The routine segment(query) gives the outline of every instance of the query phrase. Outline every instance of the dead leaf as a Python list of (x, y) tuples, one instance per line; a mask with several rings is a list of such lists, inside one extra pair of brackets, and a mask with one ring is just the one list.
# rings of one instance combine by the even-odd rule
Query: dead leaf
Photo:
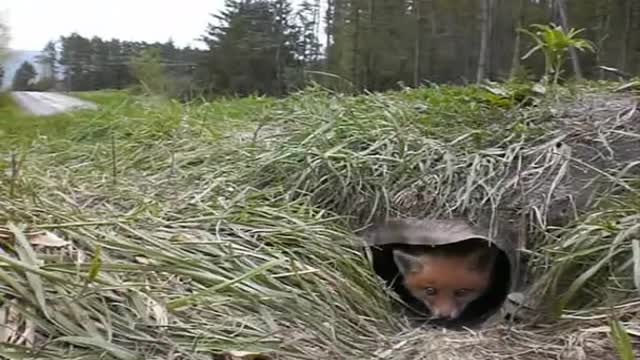
[(78, 249), (77, 252), (77, 264), (82, 264), (86, 263), (87, 259), (87, 257), (86, 252), (80, 249)]
[(194, 241), (193, 236), (189, 235), (191, 234), (178, 233), (173, 235), (169, 238), (170, 243), (171, 242), (175, 242), (177, 243), (181, 242), (185, 242)]
[(6, 227), (2, 226), (0, 226), (0, 242), (8, 244), (13, 244), (14, 240), (13, 235)]
[(147, 297), (147, 312), (152, 314), (156, 321), (156, 325), (165, 326), (169, 324), (168, 317), (168, 313), (166, 308), (150, 297)]
[(36, 327), (34, 322), (30, 320), (26, 320), (25, 323), (24, 330), (21, 335), (19, 339), (15, 342), (16, 345), (29, 346), (33, 345), (35, 340), (35, 333)]
[(135, 259), (138, 263), (142, 264), (147, 265), (151, 264), (151, 262), (148, 258), (141, 256), (136, 256)]
[(0, 309), (0, 324), (4, 324), (0, 328), (0, 343), (5, 343), (7, 340), (9, 336), (8, 332), (11, 331), (8, 326), (7, 320), (9, 309), (8, 307), (4, 306)]
[(542, 95), (546, 93), (546, 88), (542, 85), (538, 83), (537, 83), (532, 87), (532, 91), (536, 92), (537, 93)]
[(0, 323), (3, 324), (0, 328), (0, 343), (7, 343), (14, 344), (20, 338), (21, 334), (19, 334), (20, 329), (22, 321), (22, 317), (20, 315), (18, 311), (11, 302), (7, 302), (0, 310)]
[(226, 360), (271, 360), (271, 357), (261, 353), (252, 352), (238, 351), (231, 351), (224, 354)]
[(32, 245), (37, 245), (47, 247), (62, 247), (66, 246), (70, 244), (70, 242), (64, 240), (55, 234), (51, 232), (46, 231), (44, 232), (35, 234), (30, 237), (30, 241)]

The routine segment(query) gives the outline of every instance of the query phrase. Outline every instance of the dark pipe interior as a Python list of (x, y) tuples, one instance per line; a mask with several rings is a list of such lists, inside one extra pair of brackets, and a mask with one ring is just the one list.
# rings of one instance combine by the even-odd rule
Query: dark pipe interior
[[(508, 256), (500, 249), (493, 272), (491, 287), (487, 293), (467, 306), (464, 312), (454, 321), (430, 321), (429, 323), (438, 326), (454, 327), (465, 326), (477, 326), (500, 309), (508, 294), (511, 281), (511, 268)], [(401, 249), (407, 251), (418, 249), (426, 246), (422, 245), (392, 244), (375, 246), (371, 248), (374, 271), (384, 280), (389, 287), (395, 291), (406, 304), (406, 310), (408, 317), (419, 324), (424, 324), (428, 319), (429, 311), (422, 302), (414, 298), (402, 284), (402, 277), (393, 259), (393, 249)], [(470, 240), (466, 240), (456, 244), (440, 245), (443, 246), (455, 246)]]

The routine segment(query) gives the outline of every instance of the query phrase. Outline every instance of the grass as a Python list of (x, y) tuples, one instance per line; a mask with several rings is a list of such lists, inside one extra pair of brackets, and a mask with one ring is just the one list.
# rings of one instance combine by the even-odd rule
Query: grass
[(183, 119), (188, 119), (201, 132), (206, 132), (212, 139), (216, 139), (233, 129), (238, 130), (257, 122), (273, 101), (266, 98), (235, 99), (231, 101), (222, 100), (195, 106), (183, 106), (179, 103), (129, 94), (127, 91), (114, 90), (110, 91), (82, 92), (70, 94), (96, 103), (101, 107), (99, 111), (84, 110), (41, 117), (22, 112), (6, 94), (0, 100), (5, 106), (0, 106), (0, 129), (3, 135), (3, 141), (0, 145), (2, 149), (29, 148), (34, 141), (38, 141), (45, 137), (58, 143), (82, 141), (87, 141), (91, 143), (109, 141), (111, 136), (130, 137), (142, 136), (134, 141), (143, 141), (169, 137), (173, 131), (179, 127)]
[[(14, 122), (0, 122), (0, 129), (11, 136), (0, 146), (3, 154), (15, 153), (4, 162), (0, 181), (0, 221), (8, 226), (0, 230), (0, 318), (6, 327), (0, 329), (1, 357), (47, 359), (210, 359), (225, 353), (241, 358), (240, 351), (283, 359), (412, 359), (553, 358), (576, 351), (598, 354), (629, 353), (629, 335), (638, 324), (634, 272), (637, 255), (632, 242), (638, 205), (632, 176), (620, 176), (620, 169), (633, 164), (637, 156), (613, 145), (635, 135), (629, 95), (609, 93), (610, 84), (592, 85), (550, 97), (531, 94), (524, 85), (492, 85), (491, 89), (446, 86), (350, 97), (313, 88), (285, 99), (252, 98), (183, 104), (113, 92), (76, 94), (103, 106), (96, 112), (80, 112), (48, 118), (32, 118), (8, 108)], [(551, 328), (498, 324), (476, 333), (413, 330), (393, 309), (394, 299), (380, 286), (353, 230), (385, 214), (444, 216), (463, 215), (475, 220), (504, 209), (525, 209), (532, 217), (530, 253), (537, 281), (534, 287), (545, 295), (561, 319)], [(581, 194), (574, 185), (599, 178), (604, 192), (615, 191), (593, 207), (581, 209), (581, 218), (556, 231), (545, 226), (560, 194)], [(620, 154), (610, 162), (588, 161), (599, 169), (579, 181), (570, 177), (591, 153), (560, 156), (553, 139), (565, 135), (564, 143), (576, 149), (585, 142)], [(612, 340), (596, 331), (579, 331), (606, 326), (612, 318)], [(526, 107), (520, 103), (524, 93), (532, 96)], [(590, 116), (594, 126), (584, 126), (584, 117)], [(583, 334), (577, 342), (566, 331)]]
[(90, 101), (102, 106), (111, 107), (115, 107), (126, 101), (132, 94), (130, 91), (124, 90), (102, 90), (98, 91), (87, 91), (69, 92), (68, 95), (76, 97), (85, 100)]
[(597, 307), (611, 307), (639, 297), (638, 290), (640, 283), (640, 255), (638, 251), (635, 237), (637, 233), (640, 204), (638, 193), (632, 193), (624, 196), (611, 196), (607, 198), (607, 203), (591, 211), (573, 226), (561, 229), (550, 235), (545, 243), (541, 243), (540, 251), (549, 255), (552, 261), (546, 263), (541, 272), (549, 279), (540, 283), (546, 286), (543, 293), (547, 298), (548, 304), (553, 304), (552, 314), (558, 316), (563, 309), (579, 310)]
[[(359, 226), (379, 217), (400, 212), (421, 216), (426, 214), (437, 215), (474, 211), (476, 204), (468, 201), (468, 196), (477, 189), (479, 197), (493, 196), (495, 188), (478, 189), (477, 180), (466, 180), (470, 170), (477, 179), (488, 179), (505, 171), (526, 141), (535, 141), (553, 125), (548, 121), (530, 122), (527, 117), (519, 114), (510, 98), (492, 99), (501, 106), (492, 106), (490, 93), (478, 88), (440, 87), (403, 92), (356, 97), (332, 96), (322, 91), (305, 93), (291, 98), (282, 107), (276, 126), (286, 129), (286, 135), (275, 146), (267, 145), (257, 150), (247, 177), (254, 180), (253, 184), (260, 188), (283, 183), (284, 195), (291, 199), (305, 196), (314, 205), (354, 219)], [(415, 197), (426, 193), (431, 197), (415, 206)], [(511, 108), (503, 108), (504, 102), (511, 102)], [(534, 108), (526, 116), (541, 112)]]

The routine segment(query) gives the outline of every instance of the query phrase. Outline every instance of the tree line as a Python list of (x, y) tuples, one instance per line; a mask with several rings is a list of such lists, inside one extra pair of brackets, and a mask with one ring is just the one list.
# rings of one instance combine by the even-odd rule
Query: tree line
[(407, 0), (403, 1), (383, 0), (329, 0), (331, 8), (328, 19), (329, 29), (327, 69), (349, 79), (357, 89), (382, 90), (395, 86), (399, 81), (408, 85), (417, 85), (427, 82), (473, 82), (485, 79), (505, 79), (513, 76), (536, 78), (544, 72), (544, 60), (541, 55), (522, 62), (521, 58), (534, 44), (517, 29), (526, 28), (533, 24), (559, 24), (566, 28), (585, 28), (583, 36), (593, 42), (599, 51), (593, 53), (573, 54), (571, 64), (572, 74), (580, 77), (597, 78), (603, 75), (597, 65), (613, 67), (636, 75), (640, 70), (640, 1), (634, 0)]
[(52, 41), (47, 44), (36, 60), (39, 65), (40, 74), (38, 82), (34, 82), (36, 75), (33, 64), (25, 63), (18, 69), (13, 80), (13, 88), (25, 90), (45, 90), (54, 88), (67, 90), (78, 91), (105, 89), (122, 89), (137, 84), (140, 80), (134, 71), (133, 65), (138, 57), (142, 57), (147, 52), (157, 52), (160, 57), (155, 59), (163, 68), (161, 76), (171, 79), (177, 83), (181, 80), (189, 78), (195, 66), (194, 60), (201, 51), (191, 48), (178, 48), (170, 41), (163, 43), (154, 43), (121, 41), (116, 39), (104, 40), (99, 37), (86, 38), (76, 33), (72, 33), (68, 36), (63, 36), (57, 41)]
[[(585, 28), (583, 35), (596, 45), (597, 52), (571, 53), (568, 76), (600, 78), (606, 75), (599, 66), (614, 67), (625, 73), (637, 74), (640, 69), (640, 1), (634, 0), (308, 0), (294, 7), (289, 0), (226, 0), (224, 9), (215, 15), (201, 37), (207, 49), (178, 48), (172, 42), (160, 43), (132, 42), (83, 37), (73, 33), (47, 45), (38, 61), (45, 74), (40, 74), (40, 84), (16, 84), (44, 88), (58, 87), (71, 90), (120, 89), (141, 83), (146, 90), (182, 97), (205, 94), (254, 94), (283, 95), (315, 81), (325, 86), (353, 91), (390, 89), (400, 85), (415, 86), (426, 83), (459, 83), (512, 78), (537, 78), (544, 70), (544, 59), (537, 55), (522, 61), (521, 56), (534, 44), (517, 29), (534, 24), (556, 23), (566, 28)], [(16, 78), (22, 81), (33, 75), (30, 68), (29, 73)], [(53, 81), (56, 75), (62, 79), (58, 82)]]

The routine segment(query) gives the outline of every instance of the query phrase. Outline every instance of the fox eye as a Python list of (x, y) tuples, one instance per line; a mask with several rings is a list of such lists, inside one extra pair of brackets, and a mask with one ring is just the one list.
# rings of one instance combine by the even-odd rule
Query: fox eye
[(473, 291), (472, 289), (458, 289), (454, 291), (454, 296), (459, 297), (467, 295)]
[(437, 291), (436, 289), (431, 287), (428, 287), (424, 289), (426, 295), (431, 296), (436, 295)]

